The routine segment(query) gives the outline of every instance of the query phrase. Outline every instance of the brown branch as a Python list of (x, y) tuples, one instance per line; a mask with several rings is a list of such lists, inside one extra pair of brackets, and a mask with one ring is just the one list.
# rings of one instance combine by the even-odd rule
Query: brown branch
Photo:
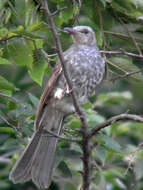
[(97, 5), (97, 9), (99, 17), (100, 26), (101, 30), (104, 43), (104, 51), (106, 46), (107, 47), (106, 39), (104, 33), (104, 26), (103, 19), (101, 11), (101, 9), (98, 5), (98, 3), (96, 3)]
[(13, 125), (5, 118), (1, 115), (0, 114), (0, 118), (9, 126), (15, 131), (17, 132), (15, 133), (17, 133), (19, 137), (23, 138), (23, 134), (22, 133), (18, 128)]
[(25, 105), (17, 100), (17, 99), (6, 94), (0, 93), (0, 97), (1, 97), (12, 100), (13, 102), (22, 106), (25, 107)]
[[(61, 12), (69, 8), (67, 7), (62, 7), (64, 8), (60, 8), (58, 9), (49, 16), (53, 16), (53, 17), (60, 14)], [(41, 7), (40, 10), (42, 10), (46, 11), (46, 8), (45, 7)]]
[(143, 59), (143, 55), (140, 55), (127, 52), (121, 51), (122, 52), (116, 51), (118, 52), (114, 51), (105, 51), (101, 50), (100, 52), (103, 54), (112, 55), (125, 55), (131, 57), (133, 57), (139, 59)]
[(12, 160), (11, 162), (11, 159), (3, 157), (4, 156), (0, 156), (0, 163), (11, 164)]
[(47, 60), (49, 58), (53, 58), (57, 56), (57, 53), (53, 54), (46, 56)]
[(72, 142), (78, 143), (82, 142), (78, 139), (76, 139), (66, 138), (53, 133), (52, 131), (42, 129), (41, 132), (44, 137), (44, 135), (57, 138), (60, 140), (61, 140)]
[(5, 37), (1, 39), (0, 38), (0, 42), (7, 42), (9, 40), (14, 38), (21, 37), (21, 35), (16, 35), (9, 37)]
[(45, 7), (45, 14), (47, 15), (49, 22), (50, 28), (53, 34), (55, 41), (57, 51), (64, 74), (65, 78), (71, 92), (72, 100), (73, 100), (73, 104), (78, 115), (81, 121), (82, 125), (82, 132), (83, 138), (82, 142), (83, 156), (82, 160), (83, 162), (83, 185), (82, 189), (85, 190), (89, 190), (90, 182), (90, 175), (91, 169), (90, 164), (91, 166), (90, 160), (91, 152), (90, 150), (89, 139), (87, 138), (88, 132), (87, 120), (86, 119), (82, 109), (81, 109), (77, 100), (76, 101), (76, 96), (73, 90), (71, 81), (70, 81), (67, 70), (65, 65), (65, 61), (63, 55), (62, 49), (59, 37), (57, 32), (56, 27), (54, 23), (53, 18), (51, 15), (48, 5), (46, 0), (43, 0), (43, 7)]
[(55, 16), (58, 15), (63, 11), (67, 9), (68, 9), (68, 7), (64, 7), (59, 9), (57, 9), (53, 14), (52, 12), (51, 16)]
[(135, 74), (139, 73), (143, 71), (143, 68), (139, 69), (141, 70), (130, 72), (128, 72), (123, 75), (120, 75), (111, 79), (110, 81), (116, 82), (114, 81), (121, 79), (126, 78)]
[(139, 46), (136, 41), (134, 37), (127, 27), (124, 23), (120, 17), (118, 17), (118, 18), (120, 22), (124, 27), (131, 39), (136, 48), (140, 55), (142, 55), (142, 53)]
[(115, 12), (113, 8), (112, 3), (110, 3), (110, 5), (113, 11), (113, 13), (116, 18), (124, 28), (128, 34), (132, 42), (135, 46), (140, 55), (142, 55), (142, 53), (139, 46), (138, 45), (134, 37), (131, 32), (131, 30), (130, 32), (126, 25), (122, 20)]
[[(73, 19), (73, 24), (79, 24), (79, 19), (80, 13), (82, 6), (82, 0), (78, 0), (79, 9), (77, 14), (74, 14)], [(73, 9), (75, 7), (77, 6), (74, 4), (76, 1), (74, 0), (73, 3)]]
[(143, 117), (133, 114), (121, 114), (116, 116), (115, 116), (111, 118), (105, 122), (99, 125), (95, 128), (91, 130), (92, 131), (88, 134), (88, 138), (91, 138), (95, 135), (100, 131), (105, 128), (119, 121), (130, 120), (137, 122), (139, 122), (143, 123)]
[(0, 93), (0, 97), (4, 97), (5, 98), (10, 99), (14, 102), (18, 104), (19, 102), (14, 98), (6, 94)]
[[(129, 35), (126, 35), (122, 33), (118, 33), (110, 31), (104, 31), (105, 34), (107, 34), (115, 36), (122, 39), (123, 38), (130, 38)], [(143, 41), (143, 39), (136, 37), (134, 37), (136, 40)]]

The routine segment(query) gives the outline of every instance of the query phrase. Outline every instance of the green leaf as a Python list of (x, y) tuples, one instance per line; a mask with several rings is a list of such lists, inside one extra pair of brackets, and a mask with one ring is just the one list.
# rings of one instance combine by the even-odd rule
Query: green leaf
[(76, 186), (70, 183), (66, 183), (64, 186), (64, 190), (77, 190), (77, 188), (75, 187)]
[(72, 121), (72, 123), (70, 125), (71, 129), (77, 129), (81, 127), (81, 123), (80, 120), (76, 120)]
[(30, 44), (30, 42), (26, 43), (28, 42), (24, 40), (14, 40), (10, 43), (9, 43), (8, 47), (4, 54), (5, 57), (9, 58), (9, 60), (10, 60), (16, 64), (22, 66), (27, 66), (29, 68), (32, 63), (33, 59), (32, 54), (32, 47), (28, 44)]
[(18, 108), (18, 104), (16, 104), (16, 103), (12, 101), (8, 101), (8, 107), (10, 110), (14, 110)]
[(61, 11), (59, 17), (57, 17), (55, 21), (57, 25), (61, 26), (63, 23), (66, 23), (73, 18), (73, 14), (74, 14), (73, 10), (73, 6), (72, 6), (71, 2), (66, 1), (62, 2), (63, 1), (59, 2), (58, 6), (56, 6), (60, 9), (64, 7), (67, 7), (67, 9), (63, 11)]
[(0, 189), (6, 190), (10, 188), (10, 184), (8, 182), (1, 179), (0, 182)]
[(2, 39), (8, 35), (8, 30), (5, 28), (1, 28), (0, 31), (0, 39)]
[(141, 179), (143, 176), (143, 160), (141, 159), (142, 160), (137, 160), (137, 162), (136, 162), (134, 167), (134, 171), (136, 175), (136, 179)]
[[(36, 48), (40, 49), (44, 48), (43, 47), (43, 40), (41, 39), (37, 39), (35, 40), (36, 46)], [(41, 51), (42, 51), (43, 50), (41, 50)]]
[[(132, 61), (132, 58), (131, 58), (124, 56), (116, 57), (118, 56), (110, 58), (108, 64), (109, 62), (109, 67), (113, 69), (116, 72), (120, 74), (126, 74), (132, 72), (138, 71), (140, 68), (135, 65)], [(131, 76), (124, 78), (127, 80), (129, 80), (135, 83), (136, 82), (143, 82), (143, 76), (142, 72), (139, 72), (139, 73), (131, 75)]]
[(16, 133), (17, 132), (13, 129), (9, 127), (0, 127), (0, 133), (4, 133), (12, 135), (15, 135)]
[(12, 90), (13, 92), (15, 88), (14, 85), (1, 76), (0, 77), (0, 92), (6, 92), (6, 90), (8, 94), (12, 92)]
[(45, 59), (41, 50), (42, 49), (35, 49), (33, 52), (33, 60), (32, 67), (29, 71), (30, 75), (31, 75), (32, 79), (40, 85), (42, 85), (43, 78), (48, 65), (46, 60)]
[(98, 113), (93, 110), (88, 110), (87, 113), (87, 117), (88, 125), (92, 127), (95, 127), (96, 125), (101, 123), (105, 121), (104, 117), (98, 114), (96, 114)]
[(39, 99), (35, 96), (30, 93), (28, 93), (30, 99), (32, 103), (35, 107), (36, 109), (38, 107), (39, 103)]
[(96, 107), (107, 106), (119, 105), (127, 103), (125, 104), (129, 104), (133, 98), (133, 97), (130, 91), (125, 91), (123, 92), (112, 92), (104, 94), (100, 94), (97, 99), (94, 106)]
[(100, 137), (104, 142), (103, 146), (109, 150), (121, 153), (121, 148), (120, 144), (116, 141), (112, 139), (112, 138), (102, 134), (103, 135), (99, 135)]
[(58, 166), (58, 168), (62, 173), (62, 175), (66, 178), (70, 177), (71, 179), (72, 175), (72, 174), (67, 164), (63, 161), (62, 160)]
[(106, 153), (104, 148), (100, 146), (101, 147), (97, 147), (96, 150), (96, 152), (98, 157), (102, 162), (103, 166), (105, 163), (106, 157)]
[(11, 61), (10, 63), (7, 59), (0, 57), (0, 65), (11, 65)]
[(40, 30), (42, 29), (40, 28), (45, 28), (45, 25), (41, 22), (39, 23), (34, 24), (27, 29), (28, 32), (34, 32)]

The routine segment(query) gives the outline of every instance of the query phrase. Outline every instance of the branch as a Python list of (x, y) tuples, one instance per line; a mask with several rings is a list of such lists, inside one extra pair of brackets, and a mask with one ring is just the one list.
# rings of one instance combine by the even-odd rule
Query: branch
[(68, 9), (68, 7), (64, 7), (59, 9), (57, 9), (54, 13), (53, 12), (51, 16), (55, 16), (58, 15), (63, 11), (67, 9)]
[(112, 55), (127, 55), (125, 56), (133, 57), (139, 59), (143, 59), (143, 56), (141, 55), (139, 55), (127, 52), (121, 51), (122, 52), (116, 51), (118, 52), (114, 51), (105, 51), (101, 50), (100, 52), (103, 54)]
[(5, 42), (9, 40), (17, 37), (21, 37), (21, 35), (14, 35), (10, 37), (5, 37), (1, 39), (0, 38), (0, 42)]
[(6, 94), (0, 93), (0, 97), (2, 97), (10, 99), (17, 104), (19, 104), (19, 102), (14, 98)]
[[(61, 12), (67, 9), (68, 9), (68, 7), (65, 7), (57, 9), (54, 13), (51, 14), (52, 17), (53, 15), (53, 17), (60, 14)], [(42, 10), (47, 11), (45, 7), (41, 7), (40, 10)]]
[[(77, 24), (75, 23), (79, 24), (79, 18), (82, 6), (82, 0), (78, 0), (78, 6), (79, 4), (78, 8), (78, 12), (76, 13), (74, 13), (73, 20), (73, 24)], [(73, 8), (77, 6), (75, 4), (76, 2), (77, 1), (73, 1)]]
[(7, 119), (0, 115), (0, 118), (9, 126), (15, 131), (17, 132), (15, 133), (17, 133), (19, 137), (23, 138), (23, 135), (21, 131), (16, 127), (10, 123)]
[(60, 140), (68, 141), (73, 142), (79, 143), (82, 142), (78, 139), (73, 139), (65, 138), (53, 133), (52, 131), (48, 130), (46, 130), (42, 129), (41, 131), (42, 135), (49, 135), (50, 137), (54, 137), (59, 139)]
[(106, 39), (104, 33), (104, 26), (102, 14), (101, 9), (98, 5), (98, 3), (96, 3), (97, 7), (97, 9), (99, 17), (100, 26), (102, 34), (102, 36), (104, 43), (104, 50), (107, 46), (107, 44)]
[(115, 116), (103, 123), (99, 125), (95, 128), (91, 130), (92, 131), (88, 134), (88, 138), (91, 138), (95, 135), (101, 130), (119, 121), (127, 120), (131, 120), (136, 122), (140, 122), (143, 123), (143, 117), (133, 114), (122, 114)]
[[(128, 52), (120, 51), (110, 51), (100, 50), (101, 55), (102, 54), (111, 55), (116, 55), (114, 56), (119, 55), (124, 55), (135, 58), (139, 59), (143, 59), (143, 56), (141, 55), (136, 54)], [(46, 56), (47, 60), (49, 58), (53, 58), (57, 56), (57, 53), (53, 54)], [(61, 32), (63, 32), (62, 30)]]
[(7, 158), (5, 158), (2, 156), (0, 156), (0, 163), (12, 164), (11, 163), (11, 159)]
[(43, 7), (45, 7), (45, 14), (47, 15), (49, 22), (50, 28), (53, 34), (55, 41), (57, 52), (63, 71), (64, 75), (70, 91), (71, 91), (71, 95), (75, 109), (81, 121), (82, 125), (82, 132), (83, 138), (82, 142), (83, 156), (82, 160), (83, 162), (83, 176), (82, 174), (83, 180), (83, 190), (89, 190), (90, 182), (91, 165), (90, 161), (91, 153), (89, 142), (89, 140), (87, 137), (88, 132), (88, 128), (87, 121), (84, 115), (83, 111), (80, 107), (78, 101), (76, 100), (76, 96), (73, 90), (71, 81), (70, 81), (67, 70), (65, 65), (66, 63), (64, 59), (61, 45), (59, 37), (57, 33), (56, 27), (54, 23), (53, 18), (51, 14), (46, 0), (43, 0)]
[(118, 17), (118, 18), (120, 22), (124, 27), (131, 39), (137, 50), (140, 55), (142, 55), (142, 53), (139, 46), (136, 41), (134, 37), (127, 27), (124, 23), (120, 17)]
[[(129, 35), (126, 35), (122, 33), (118, 33), (110, 31), (104, 31), (105, 34), (107, 34), (115, 36), (122, 39), (123, 38), (130, 38)], [(143, 39), (136, 37), (134, 37), (136, 40), (143, 41)]]
[(114, 81), (121, 79), (126, 78), (135, 74), (139, 73), (143, 71), (143, 68), (139, 69), (141, 70), (130, 72), (128, 72), (123, 75), (120, 75), (111, 79), (110, 81), (116, 82)]
[(132, 42), (135, 46), (140, 55), (142, 55), (142, 53), (139, 46), (138, 45), (134, 37), (131, 32), (126, 25), (122, 20), (116, 13), (113, 8), (112, 3), (109, 3), (113, 11), (113, 13), (115, 17), (122, 25), (128, 34)]

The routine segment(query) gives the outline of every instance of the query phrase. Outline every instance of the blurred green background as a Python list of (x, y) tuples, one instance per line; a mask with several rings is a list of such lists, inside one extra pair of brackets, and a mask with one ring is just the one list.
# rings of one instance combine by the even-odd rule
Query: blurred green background
[[(11, 169), (18, 158), (21, 152), (28, 142), (33, 132), (33, 126), (37, 105), (38, 107), (39, 98), (51, 74), (53, 68), (57, 60), (57, 57), (46, 58), (50, 55), (56, 53), (52, 35), (47, 25), (47, 19), (41, 9), (41, 1), (37, 0), (0, 0), (0, 190), (35, 190), (37, 189), (32, 182), (14, 185), (8, 178)], [(75, 25), (87, 25), (92, 27), (96, 33), (97, 43), (101, 50), (128, 52), (141, 55), (143, 50), (143, 0), (76, 0), (48, 0), (51, 12), (65, 8), (53, 17), (57, 28), (71, 27)], [(142, 149), (143, 133), (143, 124), (130, 121), (126, 121), (116, 123), (102, 131), (99, 135), (92, 139), (93, 150), (93, 163), (96, 167), (93, 171), (92, 179), (91, 190), (143, 190), (143, 153)], [(86, 113), (90, 130), (111, 117), (123, 113), (133, 113), (139, 115), (143, 115), (143, 73), (141, 69), (143, 68), (143, 59), (120, 55), (107, 55), (105, 54), (109, 72), (106, 80), (98, 92), (93, 96), (88, 104), (84, 106)], [(55, 170), (53, 174), (53, 182), (49, 189), (52, 190), (78, 190), (81, 186), (81, 175), (79, 171), (82, 170), (82, 163), (80, 158), (82, 154), (81, 148), (77, 144), (61, 141), (57, 151), (57, 158), (55, 164)], [(80, 121), (74, 116), (70, 116), (66, 122), (63, 136), (70, 138), (80, 138), (77, 131), (81, 126)], [(71, 45), (72, 41), (68, 35), (59, 33), (61, 40), (63, 51)], [(140, 72), (114, 81), (113, 78), (140, 70)]]

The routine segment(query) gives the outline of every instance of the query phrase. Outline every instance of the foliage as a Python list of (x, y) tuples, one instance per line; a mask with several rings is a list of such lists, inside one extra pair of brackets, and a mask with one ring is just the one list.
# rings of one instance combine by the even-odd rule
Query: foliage
[[(9, 171), (19, 157), (20, 153), (27, 143), (32, 134), (36, 108), (37, 108), (41, 91), (41, 86), (46, 83), (51, 73), (52, 68), (55, 64), (57, 57), (47, 59), (49, 54), (54, 54), (55, 52), (52, 35), (46, 23), (47, 19), (41, 9), (41, 4), (39, 0), (0, 0), (0, 7), (0, 93), (6, 96), (0, 96), (0, 190), (16, 190), (33, 189), (37, 188), (31, 182), (15, 185), (8, 179)], [(98, 1), (88, 0), (84, 0), (80, 6), (81, 1), (49, 0), (50, 7), (53, 12), (65, 7), (67, 8), (55, 15), (54, 19), (57, 27), (62, 28), (75, 25), (79, 22), (80, 25), (89, 25), (94, 29), (97, 37), (97, 42), (101, 49), (116, 51), (125, 51), (140, 55), (143, 49), (143, 29), (142, 25), (143, 19), (143, 4), (142, 0), (102, 0)], [(94, 168), (91, 189), (126, 190), (130, 189), (143, 190), (143, 158), (142, 143), (143, 124), (130, 121), (114, 123), (109, 127), (104, 129), (97, 136), (92, 139), (93, 151), (93, 166)], [(95, 96), (91, 97), (90, 103), (84, 106), (87, 116), (89, 128), (92, 129), (112, 116), (125, 112), (129, 110), (131, 113), (142, 114), (142, 104), (143, 96), (141, 92), (143, 84), (143, 76), (141, 71), (114, 83), (109, 82), (110, 75), (100, 94), (95, 101)], [(81, 147), (74, 143), (66, 141), (61, 141), (57, 151), (57, 158), (55, 164), (55, 170), (53, 178), (53, 182), (50, 188), (55, 190), (62, 189), (75, 190), (80, 189), (81, 183), (81, 176), (80, 172), (82, 169), (81, 156), (82, 152)], [(133, 57), (112, 55), (107, 58), (108, 68), (114, 73), (112, 77), (137, 71), (142, 68), (142, 61)], [(70, 116), (66, 122), (63, 136), (67, 138), (81, 138), (77, 131), (81, 128), (81, 122), (74, 116)], [(61, 34), (61, 39), (64, 49), (68, 48), (71, 43), (71, 39), (65, 34)]]

